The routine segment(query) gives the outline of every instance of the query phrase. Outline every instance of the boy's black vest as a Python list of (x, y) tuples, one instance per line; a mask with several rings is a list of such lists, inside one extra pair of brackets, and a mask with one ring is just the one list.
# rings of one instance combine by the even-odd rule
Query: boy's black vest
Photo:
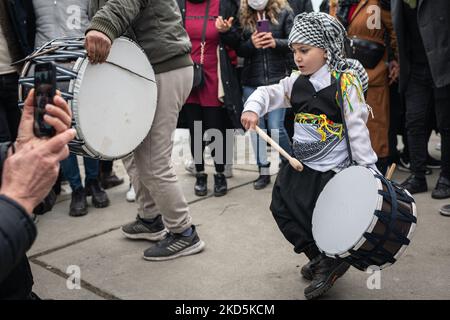
[(331, 85), (316, 92), (313, 84), (309, 81), (309, 77), (302, 75), (300, 75), (293, 85), (290, 101), (292, 106), (292, 109), (295, 114), (300, 113), (307, 113), (316, 115), (325, 114), (329, 120), (331, 120), (336, 123), (342, 123), (342, 118), (340, 109), (336, 102), (337, 84), (336, 79), (331, 75)]

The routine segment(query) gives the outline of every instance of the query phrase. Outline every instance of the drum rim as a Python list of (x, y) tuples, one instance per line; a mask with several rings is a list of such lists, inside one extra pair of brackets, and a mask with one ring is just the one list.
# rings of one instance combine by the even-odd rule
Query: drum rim
[[(318, 249), (327, 256), (334, 258), (338, 257), (344, 259), (353, 255), (349, 251), (357, 251), (368, 241), (363, 235), (357, 245), (344, 252), (340, 254), (333, 255), (327, 253), (320, 248)], [(401, 188), (412, 200), (411, 205), (411, 213), (417, 220), (417, 206), (414, 199), (407, 189)], [(392, 257), (394, 261), (397, 261), (400, 257), (404, 255), (407, 249), (411, 245), (410, 244), (403, 244), (397, 252)], [(415, 222), (411, 222), (410, 227), (408, 233), (405, 237), (410, 241), (411, 241), (415, 232), (417, 225)], [(368, 228), (365, 233), (371, 233), (379, 221), (378, 216), (374, 215), (370, 230)], [(376, 267), (380, 270), (384, 269), (392, 265), (394, 263), (388, 262), (380, 266), (376, 265)], [(371, 170), (374, 174), (374, 176), (382, 186), (382, 180), (376, 175), (381, 175), (371, 168), (366, 168)], [(390, 180), (386, 179), (387, 183), (392, 183)], [(381, 207), (376, 209), (381, 211)], [(384, 203), (382, 201), (381, 205)]]
[[(328, 253), (323, 249), (319, 245), (315, 240), (317, 246), (321, 252), (325, 253), (328, 257), (335, 257), (348, 256), (350, 255), (349, 251), (353, 249), (354, 247), (358, 245), (358, 248), (362, 246), (365, 240), (362, 234), (358, 239), (353, 242), (351, 246), (344, 250), (338, 252), (334, 254)], [(359, 165), (352, 165), (338, 172), (327, 184), (337, 176), (342, 173), (346, 170), (351, 169), (356, 167), (366, 169), (368, 169), (373, 175), (377, 185), (377, 190), (380, 190), (381, 182), (375, 175), (377, 172), (371, 168), (365, 166)], [(376, 225), (378, 220), (378, 219), (374, 214), (371, 219), (365, 228), (366, 232), (370, 228), (371, 232)], [(375, 211), (380, 209), (383, 203), (382, 199), (384, 198), (378, 193), (376, 198), (377, 198)], [(317, 201), (315, 207), (317, 207)], [(314, 213), (313, 216), (314, 218)]]
[(81, 123), (78, 111), (78, 97), (85, 72), (89, 64), (89, 60), (86, 56), (81, 63), (77, 73), (77, 77), (74, 81), (70, 83), (70, 90), (71, 88), (73, 93), (72, 106), (72, 115), (75, 120), (75, 125), (74, 126), (77, 132), (77, 136), (83, 141), (82, 149), (87, 153), (93, 154), (92, 158), (97, 158), (105, 160), (113, 160), (122, 159), (133, 153), (135, 149), (139, 147), (146, 138), (152, 127), (156, 112), (157, 102), (157, 94), (158, 96), (156, 81), (156, 75), (152, 66), (142, 47), (138, 43), (127, 37), (121, 36), (115, 40), (126, 41), (134, 45), (135, 48), (140, 50), (146, 58), (152, 70), (155, 79), (154, 83), (156, 87), (154, 99), (155, 108), (149, 128), (148, 132), (136, 146), (134, 149), (126, 153), (112, 156), (106, 155), (92, 147), (87, 140), (80, 125), (79, 124)]
[[(334, 254), (328, 253), (324, 250), (316, 243), (320, 251), (327, 255), (327, 256), (335, 258), (335, 257), (344, 258), (351, 256), (350, 251), (357, 251), (369, 240), (366, 240), (363, 233), (360, 238), (350, 247), (346, 250)], [(377, 171), (371, 168), (363, 166), (357, 165), (357, 167), (361, 167), (370, 170), (374, 176), (376, 180), (377, 184), (377, 189), (380, 191), (383, 185), (381, 180)], [(374, 214), (369, 225), (366, 229), (364, 233), (371, 233), (377, 225), (379, 221), (378, 217)], [(409, 197), (410, 197), (414, 200), (411, 203), (412, 210), (411, 214), (417, 218), (417, 207), (415, 203), (414, 199), (409, 192), (405, 189), (403, 189)], [(384, 199), (382, 195), (378, 194), (377, 197), (377, 205), (375, 209), (374, 208), (374, 213), (378, 210), (381, 210), (384, 202)], [(408, 233), (405, 237), (409, 240), (411, 240), (415, 231), (416, 227), (416, 223), (412, 222)], [(404, 245), (393, 255), (394, 259), (400, 258), (404, 253), (409, 245)], [(393, 183), (387, 179), (388, 183)], [(384, 266), (381, 266), (380, 269), (384, 268)], [(345, 170), (352, 167), (347, 167)], [(342, 172), (342, 169), (338, 174)]]

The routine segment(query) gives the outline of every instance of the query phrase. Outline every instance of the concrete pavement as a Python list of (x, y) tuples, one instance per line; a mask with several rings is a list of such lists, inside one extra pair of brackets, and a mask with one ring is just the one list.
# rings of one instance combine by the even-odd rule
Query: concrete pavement
[[(258, 176), (254, 165), (235, 165), (234, 177), (228, 180), (230, 191), (225, 197), (217, 198), (210, 196), (203, 198), (196, 197), (193, 192), (194, 178), (186, 173), (182, 161), (176, 161), (176, 170), (200, 236), (206, 243), (206, 250), (200, 254), (164, 262), (150, 262), (142, 259), (143, 250), (154, 244), (146, 241), (130, 241), (121, 236), (120, 226), (134, 219), (136, 214), (136, 204), (125, 202), (125, 194), (128, 188), (128, 179), (124, 185), (108, 190), (112, 205), (104, 209), (89, 208), (89, 215), (75, 219), (67, 215), (71, 195), (62, 196), (52, 212), (39, 217), (37, 239), (29, 254), (35, 281), (35, 291), (44, 298), (61, 299), (304, 299), (303, 290), (309, 283), (299, 276), (300, 267), (307, 262), (306, 257), (294, 253), (289, 243), (283, 238), (274, 221), (269, 210), (271, 187), (256, 192), (250, 183)], [(439, 215), (438, 211), (441, 206), (450, 202), (432, 200), (430, 195), (437, 179), (437, 169), (428, 180), (430, 192), (415, 196), (418, 207), (419, 222), (414, 238), (405, 255), (393, 266), (380, 273), (380, 289), (369, 290), (366, 282), (373, 283), (374, 276), (352, 268), (324, 298), (331, 299), (450, 299), (450, 219)], [(81, 273), (81, 289), (67, 289), (68, 269), (71, 265), (78, 267)], [(176, 134), (175, 158), (179, 156), (181, 149), (186, 150), (187, 140), (186, 132), (181, 131)], [(117, 161), (114, 169), (122, 176), (126, 176), (121, 163)], [(395, 180), (402, 181), (408, 174), (398, 171), (394, 175)], [(248, 146), (241, 145), (239, 154), (252, 155), (248, 151)], [(209, 188), (211, 193), (213, 167), (209, 166)], [(437, 156), (434, 146), (437, 138), (433, 137), (429, 150)]]

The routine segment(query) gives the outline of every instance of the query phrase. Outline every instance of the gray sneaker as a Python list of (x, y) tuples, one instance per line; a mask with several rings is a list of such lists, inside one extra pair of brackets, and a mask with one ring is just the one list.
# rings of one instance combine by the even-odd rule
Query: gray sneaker
[(450, 203), (449, 205), (445, 205), (441, 207), (440, 212), (441, 215), (450, 217)]
[(205, 248), (205, 243), (201, 240), (199, 238), (194, 226), (192, 226), (193, 230), (191, 236), (184, 236), (181, 234), (168, 233), (170, 234), (164, 239), (160, 241), (154, 246), (148, 249), (144, 252), (143, 257), (145, 260), (154, 261), (163, 261), (173, 259), (184, 256), (195, 254), (200, 252)]
[(141, 240), (159, 241), (165, 238), (168, 232), (163, 223), (161, 215), (160, 214), (152, 224), (147, 223), (137, 216), (135, 221), (123, 226), (121, 230), (124, 236), (130, 239)]

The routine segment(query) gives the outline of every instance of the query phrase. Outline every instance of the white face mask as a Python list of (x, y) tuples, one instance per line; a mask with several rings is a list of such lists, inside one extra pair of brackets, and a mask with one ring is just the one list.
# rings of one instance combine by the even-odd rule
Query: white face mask
[(265, 9), (269, 0), (248, 0), (248, 5), (252, 8), (257, 11), (260, 11)]

